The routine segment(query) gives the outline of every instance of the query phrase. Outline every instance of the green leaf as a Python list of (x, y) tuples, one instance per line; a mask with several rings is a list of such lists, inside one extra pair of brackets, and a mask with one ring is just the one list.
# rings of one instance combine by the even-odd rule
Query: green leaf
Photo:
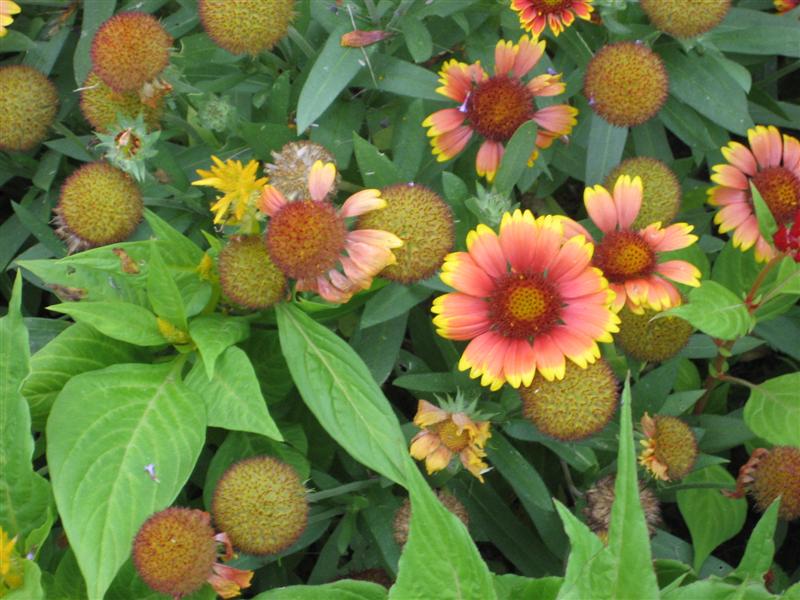
[(689, 294), (688, 303), (670, 309), (661, 314), (680, 316), (704, 333), (725, 340), (734, 340), (747, 334), (756, 324), (754, 319), (741, 299), (728, 289), (714, 281), (707, 280), (702, 282), (701, 286), (692, 290)]
[[(60, 517), (85, 579), (90, 598), (102, 598), (118, 570), (130, 554), (132, 539), (142, 523), (149, 515), (170, 505), (188, 480), (204, 442), (205, 430), (205, 410), (201, 399), (179, 380), (179, 362), (158, 365), (126, 364), (78, 375), (68, 382), (54, 403), (47, 425), (47, 457)], [(152, 464), (156, 480), (146, 470)]]
[(67, 314), (77, 322), (84, 322), (111, 338), (141, 346), (159, 346), (167, 343), (159, 331), (155, 316), (149, 310), (134, 304), (122, 302), (100, 302), (72, 302), (49, 306), (47, 310)]
[(400, 349), (403, 342), (408, 316), (406, 312), (399, 316), (371, 327), (358, 329), (351, 339), (351, 345), (361, 358), (370, 371), (377, 384), (382, 385), (390, 375), (397, 361)]
[(217, 361), (213, 377), (208, 378), (202, 364), (198, 362), (186, 378), (185, 384), (197, 393), (205, 402), (208, 426), (218, 427), (230, 430), (245, 431), (260, 434), (281, 442), (283, 438), (269, 413), (251, 362), (246, 353), (235, 346), (227, 348)]
[(494, 586), (499, 600), (522, 600), (534, 598), (538, 600), (555, 600), (563, 582), (562, 577), (545, 577), (534, 579), (511, 574), (494, 575)]
[(29, 404), (34, 429), (42, 430), (54, 400), (68, 380), (81, 373), (100, 369), (114, 364), (141, 361), (147, 354), (135, 346), (109, 338), (85, 323), (75, 323), (62, 332), (32, 357), (30, 365), (30, 374), (23, 383), (22, 392)]
[(659, 117), (666, 127), (695, 151), (702, 151), (716, 149), (717, 145), (712, 138), (704, 121), (696, 111), (674, 98), (669, 97), (659, 113)]
[(771, 567), (776, 548), (774, 539), (780, 504), (780, 499), (776, 498), (761, 517), (753, 530), (747, 543), (743, 557), (736, 569), (730, 576), (739, 578), (744, 581), (751, 579), (761, 583), (764, 576)]
[(800, 447), (800, 396), (797, 391), (800, 387), (800, 373), (795, 372), (770, 379), (751, 389), (750, 396), (744, 410), (744, 421), (751, 430), (758, 436), (775, 445), (789, 445)]
[(525, 171), (531, 156), (536, 149), (537, 127), (535, 121), (528, 121), (519, 127), (508, 142), (495, 179), (494, 186), (498, 193), (506, 197), (510, 196), (514, 186)]
[(430, 33), (424, 23), (414, 15), (408, 14), (401, 21), (401, 30), (407, 47), (415, 63), (424, 62), (430, 58), (433, 52), (433, 41)]
[(404, 285), (397, 283), (392, 283), (379, 291), (366, 303), (361, 319), (361, 328), (368, 328), (394, 318), (403, 314), (430, 296), (433, 290), (419, 284), (409, 285)]
[(771, 211), (763, 199), (760, 193), (751, 180), (750, 188), (752, 199), (758, 223), (760, 234), (767, 240), (772, 240), (773, 236), (777, 230), (778, 226)]
[(186, 312), (180, 292), (172, 276), (162, 258), (157, 244), (151, 244), (150, 257), (147, 272), (147, 280), (148, 298), (156, 315), (168, 321), (173, 325), (184, 331), (188, 329)]
[(372, 188), (381, 188), (401, 181), (401, 177), (395, 165), (381, 152), (373, 145), (359, 136), (357, 132), (353, 131), (353, 141), (356, 158), (365, 186)]
[(252, 600), (319, 600), (323, 598), (327, 600), (384, 600), (387, 596), (387, 590), (379, 584), (366, 581), (342, 580), (327, 584), (312, 586), (304, 585), (290, 586), (274, 589), (257, 595)]
[(398, 483), (405, 483), (405, 465), (410, 460), (397, 418), (365, 365), (352, 348), (330, 330), (316, 322), (294, 305), (280, 303), (276, 308), (281, 346), (293, 379), (305, 402), (331, 436), (339, 442), (346, 451), (365, 465)]
[(208, 379), (212, 378), (217, 358), (229, 347), (247, 338), (250, 331), (249, 323), (246, 319), (215, 314), (196, 317), (189, 322), (189, 334), (196, 345), (202, 359)]
[[(734, 499), (724, 496), (719, 489), (707, 488), (683, 489), (677, 492), (678, 507), (690, 531), (694, 550), (693, 569), (698, 572), (707, 558), (716, 547), (738, 534), (744, 524), (747, 512), (747, 502), (743, 499)], [(689, 473), (682, 481), (687, 484), (717, 482), (733, 485), (736, 479), (725, 469), (717, 464)]]
[(746, 54), (791, 56), (796, 58), (800, 57), (800, 31), (792, 18), (776, 14), (769, 14), (759, 10), (734, 7), (728, 13), (724, 21), (705, 35), (706, 39), (721, 51)]
[[(592, 563), (603, 555), (604, 546), (599, 537), (594, 533), (565, 506), (555, 498), (556, 509), (563, 523), (565, 531), (571, 543), (571, 550), (567, 564), (563, 583), (558, 595), (558, 600), (571, 599), (580, 600), (588, 598), (601, 598), (600, 591), (607, 591), (611, 576), (592, 568)], [(602, 594), (603, 599), (610, 596)]]
[(46, 598), (41, 581), (41, 571), (39, 565), (35, 562), (27, 559), (23, 561), (23, 583), (21, 587), (12, 590), (3, 596), (4, 600), (45, 600)]
[(298, 99), (296, 121), (298, 134), (302, 133), (325, 111), (362, 67), (363, 55), (359, 49), (342, 47), (340, 43), (341, 36), (352, 28), (349, 23), (343, 23), (332, 31), (314, 64), (303, 86)]
[(443, 97), (434, 90), (438, 87), (438, 81), (434, 72), (404, 60), (383, 54), (373, 54), (370, 59), (370, 64), (351, 83), (355, 86), (372, 89), (417, 99), (423, 99), (437, 101), (442, 101)]
[(738, 585), (733, 585), (713, 576), (706, 579), (692, 583), (686, 586), (676, 588), (662, 596), (662, 600), (774, 600), (776, 597), (766, 590), (762, 583), (749, 582)]
[(420, 125), (425, 118), (424, 105), (421, 99), (415, 99), (409, 103), (407, 110), (397, 124), (392, 147), (393, 152), (392, 158), (402, 181), (413, 181), (416, 177), (422, 163), (429, 155), (428, 140), (424, 129)]
[(584, 181), (587, 186), (603, 183), (606, 177), (621, 160), (628, 134), (628, 129), (624, 127), (618, 127), (610, 124), (597, 114), (592, 113), (589, 134)]

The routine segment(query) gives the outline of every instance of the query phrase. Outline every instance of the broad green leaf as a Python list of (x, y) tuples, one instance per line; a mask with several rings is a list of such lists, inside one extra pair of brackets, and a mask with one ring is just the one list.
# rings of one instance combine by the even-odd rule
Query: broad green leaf
[(44, 429), (47, 416), (56, 397), (68, 380), (78, 374), (103, 368), (113, 364), (143, 361), (147, 354), (138, 347), (107, 337), (86, 323), (77, 323), (70, 326), (51, 341), (31, 358), (30, 374), (23, 383), (22, 392), (30, 406), (33, 428), (39, 430)]
[(430, 58), (433, 52), (433, 41), (430, 33), (424, 23), (415, 16), (410, 14), (404, 17), (401, 21), (401, 28), (404, 40), (411, 56), (416, 63), (424, 62)]
[(300, 93), (297, 105), (297, 133), (301, 134), (324, 112), (362, 67), (363, 55), (359, 49), (342, 47), (340, 43), (341, 36), (353, 27), (348, 23), (343, 23), (332, 31), (315, 62)]
[(403, 342), (408, 318), (408, 314), (404, 313), (399, 316), (371, 327), (358, 329), (350, 341), (353, 348), (362, 359), (377, 383), (381, 385), (385, 382), (391, 373), (397, 361), (401, 346)]
[(145, 219), (158, 240), (163, 244), (161, 248), (164, 261), (170, 265), (181, 265), (193, 268), (197, 267), (203, 256), (204, 252), (195, 243), (175, 229), (166, 221), (149, 209), (145, 209), (144, 214)]
[(668, 97), (659, 114), (659, 118), (668, 129), (695, 151), (701, 151), (715, 149), (717, 145), (712, 138), (704, 121), (696, 111), (674, 98)]
[(412, 98), (440, 101), (445, 99), (434, 90), (438, 85), (436, 76), (433, 71), (414, 64), (407, 61), (383, 54), (375, 54), (371, 56), (369, 64), (356, 76), (352, 82), (354, 86), (378, 90)]
[(686, 586), (676, 588), (661, 596), (662, 600), (772, 600), (776, 597), (765, 589), (762, 583), (749, 582), (738, 585), (728, 583), (717, 577), (712, 576), (706, 579), (692, 583)]
[(302, 585), (277, 588), (257, 595), (252, 600), (319, 600), (323, 599), (328, 600), (384, 600), (387, 596), (387, 590), (379, 584), (366, 581), (343, 580), (332, 583), (314, 586)]
[(409, 103), (408, 109), (396, 125), (396, 132), (393, 138), (393, 151), (392, 158), (402, 181), (414, 181), (422, 163), (429, 155), (429, 143), (424, 129), (420, 125), (425, 118), (424, 105), (421, 99), (415, 99)]
[(493, 581), (498, 600), (523, 600), (536, 598), (538, 600), (555, 600), (563, 581), (562, 577), (544, 577), (534, 579), (511, 574), (494, 575)]
[(367, 141), (362, 138), (354, 131), (352, 135), (356, 158), (365, 186), (373, 188), (381, 188), (402, 181), (397, 168), (388, 157)]
[(713, 280), (719, 283), (735, 293), (743, 297), (749, 290), (761, 269), (756, 261), (752, 250), (746, 253), (737, 248), (729, 241), (723, 247), (713, 264), (712, 275)]
[(67, 314), (77, 322), (89, 325), (109, 337), (136, 345), (143, 346), (158, 346), (166, 344), (166, 340), (159, 331), (156, 318), (150, 311), (138, 305), (122, 302), (101, 302), (70, 302), (47, 307), (52, 311)]
[(760, 233), (767, 240), (771, 240), (778, 228), (774, 215), (762, 197), (755, 185), (751, 181), (750, 186), (750, 190)]
[(245, 431), (260, 434), (278, 441), (284, 440), (281, 434), (269, 413), (251, 362), (246, 353), (235, 346), (231, 346), (217, 359), (213, 377), (208, 378), (202, 364), (198, 362), (186, 378), (185, 384), (197, 393), (205, 402), (208, 426), (218, 427), (230, 430)]
[(361, 320), (361, 327), (368, 328), (401, 315), (430, 296), (432, 292), (429, 288), (419, 285), (402, 285), (398, 283), (391, 283), (376, 293), (365, 305)]
[(393, 386), (420, 392), (441, 393), (454, 392), (457, 386), (455, 374), (449, 373), (426, 373), (403, 375), (399, 376), (392, 381)]
[(796, 21), (777, 14), (769, 14), (759, 10), (734, 7), (728, 13), (724, 21), (705, 35), (707, 39), (722, 51), (746, 54), (791, 56), (796, 58), (800, 57), (800, 33)]
[(589, 133), (584, 181), (587, 186), (602, 184), (609, 173), (621, 160), (627, 139), (628, 129), (624, 127), (618, 127), (610, 124), (597, 114), (592, 113)]
[(588, 598), (610, 598), (608, 587), (611, 583), (611, 575), (592, 568), (593, 562), (605, 554), (603, 543), (598, 536), (594, 533), (565, 506), (559, 500), (554, 500), (557, 511), (563, 523), (565, 531), (570, 541), (571, 548), (562, 585), (557, 596), (558, 600), (569, 599), (581, 600)]
[(405, 482), (405, 464), (410, 460), (397, 418), (365, 365), (352, 348), (330, 330), (314, 321), (294, 305), (280, 304), (276, 306), (281, 346), (294, 382), (307, 405), (330, 435), (350, 454), (368, 467), (401, 484)]
[(519, 180), (525, 170), (532, 155), (536, 150), (537, 126), (535, 122), (529, 121), (519, 127), (508, 142), (494, 181), (495, 189), (503, 196), (510, 196), (514, 186)]
[(180, 292), (171, 274), (168, 270), (161, 256), (158, 245), (152, 243), (147, 273), (147, 280), (148, 298), (156, 315), (168, 321), (174, 326), (184, 331), (188, 329), (186, 312)]
[(780, 499), (775, 499), (759, 520), (749, 537), (743, 557), (736, 569), (731, 575), (745, 581), (749, 579), (761, 582), (764, 576), (771, 567), (776, 548), (774, 539), (780, 503)]
[[(707, 558), (716, 547), (738, 534), (744, 524), (747, 512), (747, 502), (743, 499), (734, 499), (724, 496), (718, 488), (693, 488), (677, 491), (678, 506), (691, 535), (694, 550), (693, 569), (698, 572)], [(688, 484), (718, 482), (733, 485), (736, 479), (725, 469), (717, 464), (689, 473), (681, 482)]]
[(688, 302), (680, 306), (670, 309), (661, 314), (680, 316), (704, 333), (725, 340), (734, 340), (747, 334), (755, 325), (754, 319), (741, 299), (728, 289), (714, 281), (705, 280), (700, 287), (692, 289), (689, 295)]
[(795, 372), (770, 379), (751, 389), (750, 396), (744, 410), (744, 421), (755, 434), (775, 445), (789, 445), (800, 447), (800, 395), (798, 391), (800, 387), (800, 373)]
[(54, 403), (47, 425), (47, 457), (60, 517), (85, 579), (89, 598), (101, 598), (130, 553), (132, 539), (143, 521), (151, 514), (170, 505), (183, 487), (194, 467), (204, 442), (206, 422), (203, 401), (179, 379), (179, 364), (168, 363), (156, 365), (133, 364), (116, 365), (76, 376), (68, 382)]
[(250, 331), (249, 323), (246, 319), (215, 314), (196, 317), (189, 322), (189, 334), (196, 345), (202, 359), (206, 374), (210, 380), (213, 376), (216, 360), (227, 348), (247, 338)]
[(239, 346), (248, 353), (262, 388), (262, 393), (269, 404), (283, 400), (287, 396), (294, 386), (285, 358), (281, 351), (279, 336), (277, 330), (254, 329), (248, 338), (242, 341)]
[(350, 164), (353, 152), (352, 133), (360, 129), (366, 110), (364, 102), (358, 99), (352, 99), (348, 101), (336, 101), (329, 110), (317, 120), (319, 127), (311, 128), (310, 139), (328, 148), (333, 154), (336, 160), (337, 168), (341, 171), (347, 168)]
[(18, 534), (22, 540), (33, 530), (47, 520), (51, 501), (50, 484), (33, 470), (32, 459), (34, 448), (29, 409), (26, 401), (20, 391), (20, 387), (29, 370), (28, 332), (24, 325), (21, 312), (22, 289), (23, 275), (18, 270), (13, 286), (7, 314), (0, 319), (0, 441), (0, 526), (12, 537)]

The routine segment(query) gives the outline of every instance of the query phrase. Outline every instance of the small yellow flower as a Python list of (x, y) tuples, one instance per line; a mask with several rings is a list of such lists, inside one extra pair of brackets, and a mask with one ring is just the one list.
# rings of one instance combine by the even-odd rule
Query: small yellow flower
[(458, 454), (464, 467), (483, 483), (482, 473), (489, 467), (482, 459), (486, 454), (483, 448), (490, 436), (490, 421), (474, 421), (464, 412), (452, 412), (438, 407), (424, 400), (419, 400), (418, 409), (413, 422), (423, 430), (412, 439), (409, 452), (414, 459), (425, 460), (427, 473), (431, 474), (447, 467), (454, 455)]
[(211, 156), (214, 163), (210, 171), (198, 169), (197, 173), (203, 178), (192, 183), (192, 185), (212, 187), (224, 193), (211, 207), (211, 211), (215, 214), (214, 223), (222, 223), (232, 225), (238, 224), (244, 219), (248, 212), (254, 212), (256, 202), (263, 187), (267, 182), (268, 178), (255, 178), (258, 165), (257, 161), (252, 160), (244, 167), (241, 161), (228, 159), (224, 163), (215, 156)]
[[(14, 550), (17, 538), (9, 539), (8, 535), (0, 526), (0, 596), (4, 596), (7, 591), (21, 587), (23, 582), (23, 570), (22, 559), (16, 554)], [(3, 6), (0, 0), (0, 11)]]
[(21, 12), (21, 7), (12, 0), (0, 0), (0, 37), (7, 35), (7, 27), (12, 24), (13, 20), (12, 16)]

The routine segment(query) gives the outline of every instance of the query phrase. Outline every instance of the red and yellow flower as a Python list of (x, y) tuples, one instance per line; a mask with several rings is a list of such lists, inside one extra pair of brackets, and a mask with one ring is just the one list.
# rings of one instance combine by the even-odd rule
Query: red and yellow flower
[(613, 305), (615, 311), (621, 310), (626, 304), (631, 311), (640, 315), (646, 306), (658, 311), (681, 304), (682, 300), (679, 292), (669, 280), (695, 287), (699, 287), (701, 272), (691, 263), (681, 260), (660, 261), (660, 253), (685, 248), (696, 242), (698, 238), (690, 233), (694, 227), (685, 223), (677, 223), (664, 228), (657, 222), (637, 231), (631, 227), (640, 210), (643, 194), (642, 178), (623, 175), (618, 178), (611, 193), (599, 184), (585, 189), (584, 202), (590, 218), (604, 235), (594, 252), (593, 264), (602, 271), (616, 295)]
[(553, 34), (557, 36), (573, 23), (576, 16), (585, 20), (589, 20), (593, 11), (592, 0), (511, 0), (511, 8), (517, 12), (522, 26), (526, 31), (530, 31), (534, 36), (539, 36), (548, 24)]
[(7, 27), (12, 24), (14, 20), (12, 16), (21, 12), (20, 6), (12, 0), (0, 0), (0, 37), (7, 35)]
[(467, 412), (454, 405), (453, 410), (447, 410), (436, 406), (424, 400), (419, 400), (417, 412), (413, 423), (422, 429), (411, 441), (409, 452), (411, 456), (417, 460), (425, 460), (426, 469), (429, 475), (447, 467), (455, 455), (458, 455), (463, 466), (483, 483), (482, 473), (489, 467), (482, 459), (487, 455), (483, 449), (487, 441), (491, 437), (489, 421), (474, 421)]
[(341, 208), (337, 208), (327, 199), (336, 179), (336, 170), (334, 164), (318, 161), (312, 166), (308, 180), (309, 198), (289, 201), (275, 186), (266, 185), (261, 192), (259, 207), (270, 219), (267, 235), (267, 244), (272, 260), (287, 276), (296, 280), (295, 290), (300, 291), (314, 291), (329, 302), (346, 303), (354, 293), (370, 287), (373, 278), (386, 267), (397, 262), (392, 249), (402, 246), (402, 242), (394, 233), (373, 229), (348, 229), (346, 219), (384, 208), (386, 204), (377, 189), (365, 189), (349, 197)]
[(790, 11), (799, 6), (800, 6), (800, 0), (774, 0), (774, 4), (779, 13), (782, 14)]
[(800, 141), (793, 137), (779, 132), (774, 126), (757, 126), (747, 131), (749, 147), (737, 142), (731, 142), (721, 150), (728, 163), (714, 166), (711, 179), (716, 185), (709, 190), (709, 203), (720, 208), (713, 219), (722, 234), (733, 230), (733, 244), (744, 252), (754, 246), (757, 261), (767, 261), (775, 255), (775, 250), (761, 234), (753, 203), (750, 184), (755, 186), (775, 219), (779, 227), (790, 223), (800, 207)]
[(467, 251), (448, 254), (442, 268), (441, 279), (457, 291), (435, 298), (432, 310), (436, 315), (433, 321), (439, 334), (448, 339), (470, 340), (459, 362), (459, 370), (469, 370), (472, 378), (481, 377), (481, 384), (497, 391), (506, 381), (516, 388), (530, 385), (537, 371), (548, 380), (564, 378), (567, 357), (583, 369), (601, 356), (597, 342), (610, 342), (620, 320), (610, 308), (615, 296), (601, 270), (590, 265), (594, 248), (584, 235), (565, 236), (565, 231), (581, 227), (567, 218), (549, 215), (535, 218), (531, 212), (517, 210), (502, 217), (499, 234), (483, 224), (467, 235)]
[[(434, 154), (441, 163), (450, 159), (462, 152), (475, 133), (483, 139), (476, 160), (476, 172), (490, 182), (494, 179), (505, 149), (504, 145), (521, 125), (532, 120), (539, 126), (536, 143), (537, 148), (548, 148), (555, 138), (569, 134), (576, 123), (577, 109), (565, 104), (537, 107), (536, 98), (555, 96), (564, 93), (565, 87), (560, 74), (545, 73), (534, 77), (527, 82), (522, 80), (537, 64), (545, 52), (545, 42), (522, 36), (517, 44), (503, 40), (498, 41), (495, 50), (494, 75), (489, 76), (478, 62), (467, 64), (454, 60), (447, 61), (440, 72), (442, 85), (437, 92), (457, 102), (459, 107), (440, 110), (428, 116), (422, 124), (427, 127)], [(535, 150), (528, 163), (531, 167), (538, 154)]]

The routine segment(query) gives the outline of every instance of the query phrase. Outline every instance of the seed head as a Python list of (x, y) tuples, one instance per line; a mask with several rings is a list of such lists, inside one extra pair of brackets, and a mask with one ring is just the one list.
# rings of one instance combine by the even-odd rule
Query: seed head
[(202, 25), (206, 32), (217, 45), (234, 54), (247, 54), (255, 55), (270, 48), (287, 34), (289, 26), (294, 16), (294, 0), (200, 0), (198, 7)]
[(649, 308), (643, 308), (643, 314), (637, 314), (625, 307), (618, 313), (621, 321), (619, 333), (615, 336), (615, 340), (624, 352), (640, 361), (655, 362), (665, 361), (678, 353), (687, 343), (694, 329), (690, 323), (679, 317), (673, 316), (654, 318), (660, 313)]
[(780, 446), (772, 449), (758, 462), (752, 474), (752, 482), (747, 487), (748, 491), (753, 498), (759, 510), (765, 511), (777, 497), (781, 495), (781, 502), (778, 515), (787, 522), (800, 518), (800, 449), (789, 446)]
[[(411, 506), (410, 501), (407, 497), (395, 514), (394, 523), (394, 539), (400, 547), (404, 546), (408, 539), (411, 515)], [(439, 489), (436, 493), (439, 500), (446, 509), (457, 517), (465, 526), (469, 527), (469, 515), (463, 504), (451, 493), (443, 489)]]
[(148, 128), (153, 129), (158, 128), (163, 104), (163, 97), (158, 97), (154, 105), (143, 103), (138, 93), (134, 92), (116, 92), (102, 81), (96, 73), (91, 72), (82, 86), (80, 104), (81, 111), (94, 130), (105, 133), (123, 116), (133, 120), (141, 113)]
[(678, 38), (689, 38), (697, 36), (714, 28), (721, 22), (729, 10), (731, 4), (730, 0), (704, 0), (700, 3), (696, 0), (640, 0), (641, 7), (656, 28)]
[(284, 296), (286, 289), (286, 280), (283, 274), (272, 261), (263, 238), (259, 236), (238, 236), (231, 239), (220, 254), (218, 263), (222, 290), (225, 296), (237, 305), (251, 309), (265, 309), (280, 301)]
[(649, 470), (655, 478), (667, 481), (679, 480), (691, 472), (697, 458), (698, 453), (697, 442), (694, 433), (688, 425), (676, 417), (660, 415), (651, 418), (646, 412), (642, 419), (642, 428), (647, 438), (641, 442), (645, 449), (640, 456), (639, 462)]
[(51, 81), (35, 68), (21, 65), (0, 66), (0, 150), (9, 151), (26, 151), (31, 149), (44, 139), (55, 118), (58, 105), (58, 96), (55, 87)]
[[(586, 491), (586, 505), (584, 512), (589, 527), (599, 535), (607, 535), (611, 517), (611, 513), (615, 497), (615, 475), (608, 475), (598, 481)], [(655, 493), (639, 481), (639, 496), (648, 530), (651, 537), (655, 534), (655, 529), (661, 522), (661, 515), (659, 502)]]
[(681, 189), (679, 181), (671, 169), (664, 163), (656, 159), (648, 157), (634, 157), (626, 160), (619, 164), (608, 176), (605, 183), (607, 189), (612, 189), (618, 177), (622, 175), (638, 176), (642, 179), (643, 189), (643, 197), (640, 212), (631, 226), (634, 229), (642, 229), (655, 222), (659, 222), (665, 227), (673, 220), (679, 211), (681, 200)]
[[(273, 163), (265, 163), (265, 169), (269, 177), (270, 184), (275, 187), (290, 201), (309, 198), (308, 178), (312, 167), (318, 160), (326, 164), (335, 162), (333, 155), (322, 145), (305, 140), (286, 143), (279, 152), (272, 152)], [(330, 192), (330, 196), (335, 195), (338, 182), (341, 178), (337, 170), (335, 182)]]

